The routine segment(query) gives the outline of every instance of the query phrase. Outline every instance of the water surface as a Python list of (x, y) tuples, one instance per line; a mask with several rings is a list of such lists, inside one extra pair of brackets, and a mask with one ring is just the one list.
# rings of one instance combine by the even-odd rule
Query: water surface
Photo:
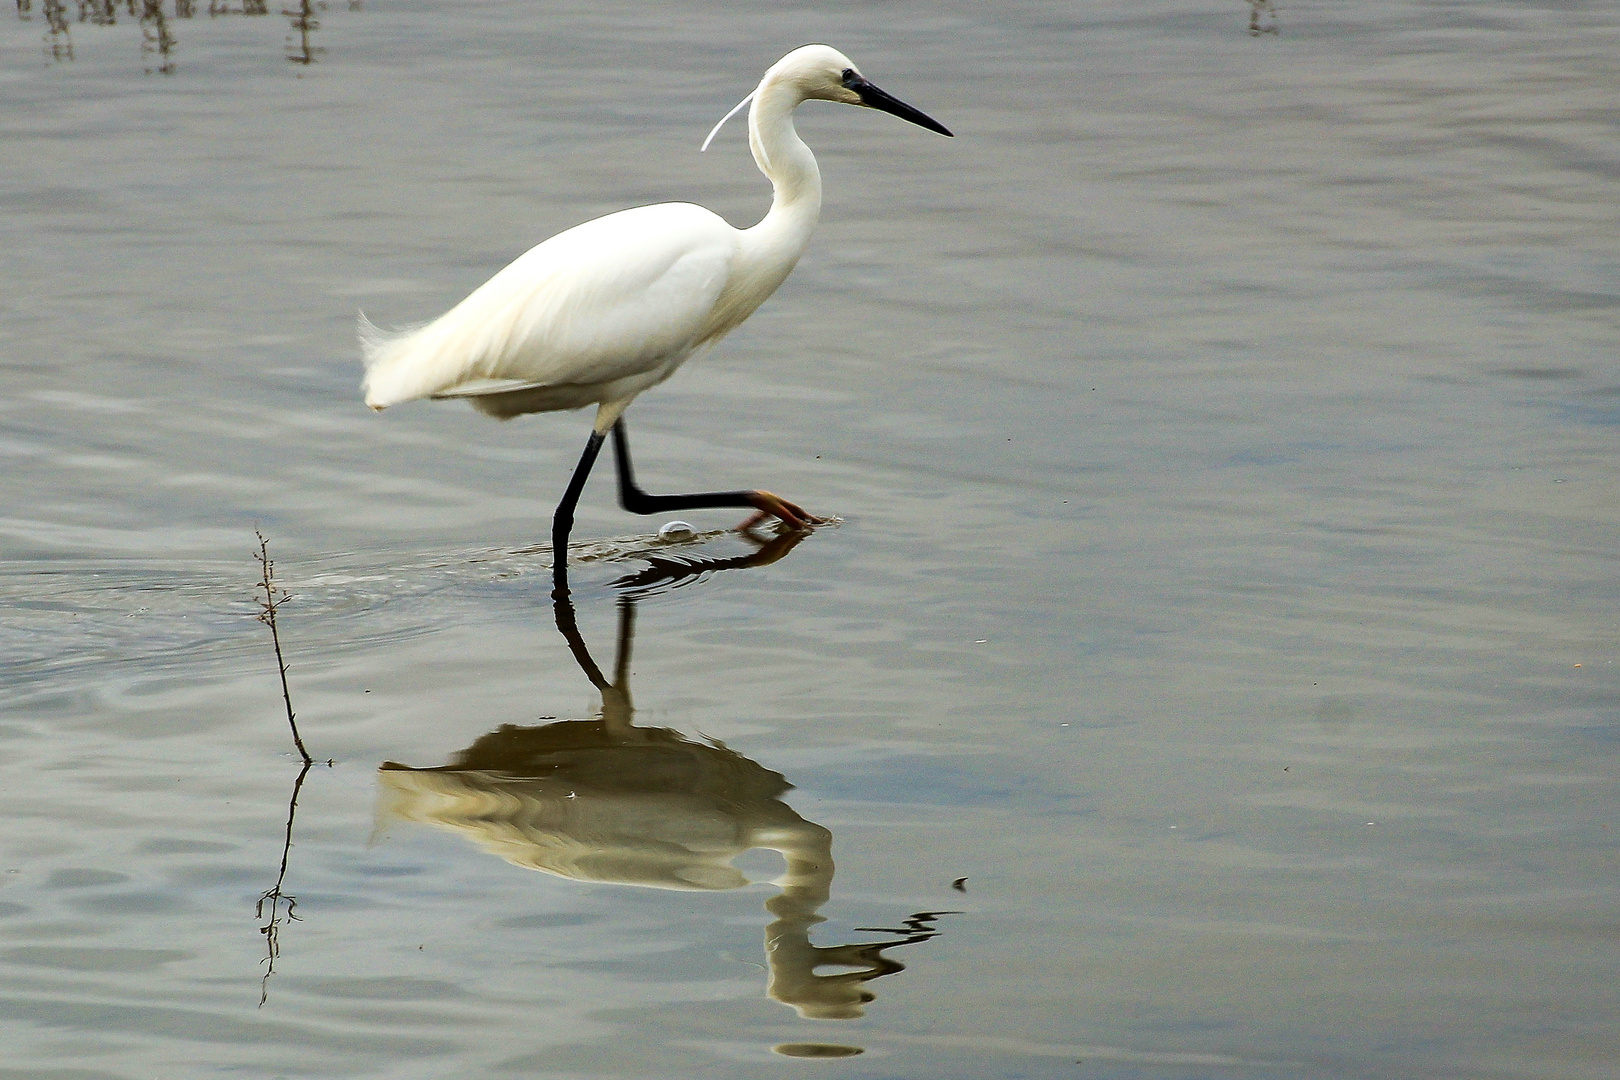
[[(296, 16), (167, 12), (171, 51), (144, 52), (140, 16), (68, 22), (72, 59), (55, 52), (40, 4), (0, 22), (0, 266), (0, 694), (0, 805), (0, 1039), (9, 1076), (730, 1076), (819, 1071), (854, 1077), (1616, 1077), (1617, 1044), (1615, 439), (1619, 16), (1601, 3), (1113, 4), (546, 5), (380, 1), (321, 14), (309, 64), (288, 53)], [(358, 401), (354, 312), (397, 325), (437, 315), (531, 243), (594, 214), (686, 197), (749, 224), (769, 199), (735, 128), (698, 156), (700, 138), (783, 51), (814, 39), (842, 48), (880, 85), (953, 127), (949, 141), (875, 113), (807, 104), (799, 122), (825, 173), (823, 224), (794, 277), (740, 331), (629, 412), (649, 490), (762, 485), (841, 520), (767, 563), (622, 586), (657, 560), (749, 562), (729, 512), (691, 513), (698, 537), (668, 548), (615, 507), (605, 472), (581, 503), (572, 640), (549, 597), (547, 519), (588, 429), (578, 414), (493, 423), (451, 402), (368, 414)], [(279, 618), (301, 730), (318, 762), (299, 787), (271, 972), (260, 897), (277, 883), (296, 777), (268, 632), (254, 618), (256, 528), (293, 596)], [(617, 672), (627, 592), (634, 602), (633, 662)]]

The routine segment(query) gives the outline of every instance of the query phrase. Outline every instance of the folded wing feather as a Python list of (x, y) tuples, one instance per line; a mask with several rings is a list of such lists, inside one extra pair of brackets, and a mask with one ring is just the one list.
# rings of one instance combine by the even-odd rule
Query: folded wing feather
[(361, 336), (366, 358), (365, 396), (374, 410), (423, 397), (462, 397), (497, 394), (549, 386), (592, 386), (645, 373), (688, 356), (703, 334), (737, 256), (737, 232), (710, 211), (692, 204), (672, 203), (632, 209), (597, 219), (552, 237), (515, 260), (446, 314), (419, 328), (392, 335), (378, 330), (362, 318)]

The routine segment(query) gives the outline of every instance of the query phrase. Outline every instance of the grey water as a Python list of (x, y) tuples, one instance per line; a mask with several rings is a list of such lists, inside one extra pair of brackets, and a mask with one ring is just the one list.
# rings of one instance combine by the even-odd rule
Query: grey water
[[(1579, 0), (790, 4), (370, 0), (359, 6), (30, 2), (0, 17), (0, 1078), (341, 1077), (1579, 1078), (1620, 1077), (1619, 674), (1620, 374), (1620, 10)], [(651, 491), (763, 486), (840, 521), (798, 541), (734, 535), (735, 512), (690, 512), (697, 534), (673, 545), (617, 509), (606, 469), (584, 493), (571, 605), (552, 603), (545, 536), (589, 424), (581, 413), (492, 422), (453, 402), (369, 412), (359, 403), (355, 313), (398, 326), (434, 317), (535, 241), (592, 216), (644, 202), (689, 198), (748, 225), (770, 197), (735, 126), (699, 156), (702, 136), (782, 52), (811, 40), (840, 47), (879, 85), (953, 128), (951, 141), (876, 113), (811, 102), (799, 114), (826, 181), (822, 225), (794, 276), (740, 331), (630, 409), (641, 479)], [(268, 629), (255, 619), (257, 529), (274, 558), (290, 696), (316, 764), (299, 781)]]

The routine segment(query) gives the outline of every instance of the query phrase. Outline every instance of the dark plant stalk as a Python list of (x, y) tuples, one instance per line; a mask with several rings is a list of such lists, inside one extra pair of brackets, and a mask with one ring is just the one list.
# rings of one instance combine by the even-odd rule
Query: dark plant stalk
[(287, 679), (287, 667), (280, 644), (276, 618), (278, 607), (290, 597), (275, 585), (273, 575), (273, 562), (268, 555), (266, 538), (256, 531), (259, 542), (259, 550), (256, 557), (261, 566), (261, 586), (265, 596), (260, 602), (261, 610), (257, 619), (271, 630), (283, 694), (286, 714), (296, 748), (307, 767), (314, 759), (308, 754), (297, 727)]

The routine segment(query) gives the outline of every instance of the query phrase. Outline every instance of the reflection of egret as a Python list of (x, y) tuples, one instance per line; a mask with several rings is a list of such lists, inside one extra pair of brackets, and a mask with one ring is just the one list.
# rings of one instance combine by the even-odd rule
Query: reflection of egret
[[(785, 858), (786, 870), (776, 882), (783, 890), (765, 905), (775, 919), (766, 929), (770, 997), (795, 1007), (805, 1018), (858, 1018), (873, 996), (862, 984), (904, 968), (882, 950), (935, 937), (930, 916), (915, 916), (888, 941), (823, 947), (810, 944), (809, 929), (823, 921), (817, 910), (828, 901), (834, 871), (829, 830), (802, 818), (780, 798), (792, 786), (781, 776), (715, 741), (697, 743), (670, 729), (635, 727), (628, 678), (634, 621), (634, 601), (621, 599), (617, 656), (611, 683), (594, 662), (578, 630), (571, 603), (557, 599), (557, 622), (579, 664), (603, 696), (601, 716), (525, 728), (508, 725), (481, 737), (442, 768), (413, 769), (390, 762), (380, 768), (382, 814), (452, 829), (512, 864), (575, 880), (683, 890), (725, 890), (749, 884), (732, 860), (754, 847), (775, 850)], [(828, 964), (856, 970), (817, 975), (815, 968)]]
[(729, 558), (693, 557), (682, 552), (642, 554), (649, 565), (641, 571), (623, 576), (611, 584), (625, 596), (642, 597), (687, 584), (718, 571), (766, 566), (781, 560), (809, 535), (807, 530), (781, 532), (769, 537), (762, 536), (749, 527), (738, 531), (740, 536), (753, 546), (753, 550), (743, 555)]
[(436, 321), (391, 336), (360, 320), (366, 365), (364, 400), (374, 410), (421, 398), (466, 398), (482, 412), (504, 419), (527, 413), (598, 406), (592, 434), (552, 521), (554, 562), (563, 568), (577, 500), (609, 428), (614, 432), (621, 504), (632, 513), (649, 514), (687, 508), (748, 506), (797, 527), (815, 520), (798, 506), (760, 490), (653, 496), (635, 484), (621, 415), (637, 395), (664, 380), (699, 349), (713, 344), (745, 320), (779, 286), (802, 255), (819, 216), (822, 182), (814, 156), (794, 131), (793, 112), (804, 100), (826, 100), (879, 109), (948, 136), (944, 126), (871, 85), (844, 55), (825, 45), (806, 45), (773, 64), (749, 98), (749, 141), (756, 163), (773, 184), (773, 204), (762, 222), (738, 231), (709, 210), (689, 203), (665, 203), (621, 211), (564, 231), (530, 250)]

